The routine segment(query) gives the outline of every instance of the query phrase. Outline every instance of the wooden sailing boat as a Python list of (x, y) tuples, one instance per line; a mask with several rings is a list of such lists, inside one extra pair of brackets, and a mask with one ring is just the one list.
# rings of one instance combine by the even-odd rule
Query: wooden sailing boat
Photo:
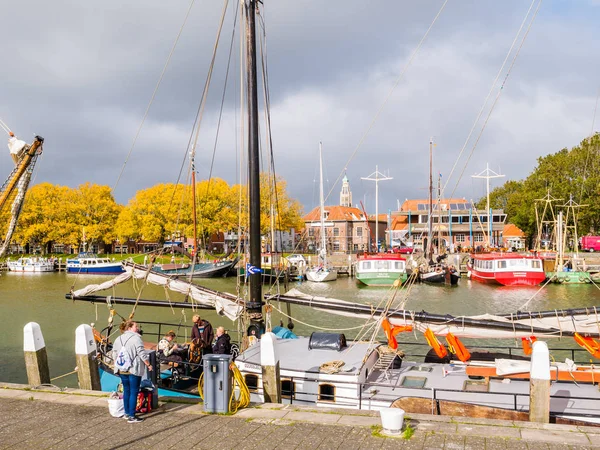
[(15, 167), (7, 179), (0, 188), (0, 216), (7, 212), (9, 216), (8, 228), (1, 246), (0, 247), (0, 258), (6, 254), (19, 217), (32, 174), (38, 158), (42, 151), (44, 139), (37, 135), (31, 145), (26, 144), (24, 141), (17, 139), (13, 132), (9, 131), (9, 140), (8, 144), (11, 155), (15, 163)]
[(320, 179), (320, 246), (318, 255), (319, 263), (318, 265), (307, 270), (305, 275), (308, 281), (315, 282), (325, 282), (337, 280), (338, 275), (337, 270), (328, 266), (327, 259), (327, 247), (325, 225), (324, 189), (323, 186), (323, 172), (322, 149), (322, 144), (320, 141), (319, 146)]

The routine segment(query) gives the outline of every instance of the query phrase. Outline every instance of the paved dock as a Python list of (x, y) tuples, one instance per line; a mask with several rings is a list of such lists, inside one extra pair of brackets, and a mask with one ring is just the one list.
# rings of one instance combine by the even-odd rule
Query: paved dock
[(333, 409), (326, 409), (276, 404), (255, 405), (232, 415), (204, 414), (202, 405), (195, 402), (178, 403), (161, 401), (158, 409), (146, 415), (143, 422), (131, 425), (122, 419), (111, 417), (108, 412), (106, 393), (73, 389), (31, 389), (23, 385), (0, 383), (0, 448), (39, 449), (124, 449), (128, 448), (175, 449), (344, 449), (495, 449), (583, 449), (600, 448), (600, 428), (549, 424), (545, 425), (521, 422), (410, 414), (404, 423), (415, 432), (409, 439), (384, 436), (381, 431), (379, 416), (377, 412)]

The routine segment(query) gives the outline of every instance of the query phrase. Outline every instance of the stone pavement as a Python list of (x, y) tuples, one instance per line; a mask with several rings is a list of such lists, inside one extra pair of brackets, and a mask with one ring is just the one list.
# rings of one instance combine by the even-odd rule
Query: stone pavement
[(0, 448), (71, 449), (91, 448), (104, 449), (144, 448), (161, 449), (292, 449), (463, 449), (581, 449), (600, 448), (600, 428), (549, 424), (545, 425), (520, 422), (409, 414), (404, 423), (415, 432), (409, 439), (384, 436), (381, 432), (379, 416), (377, 412), (303, 407), (292, 405), (266, 404), (244, 409), (233, 415), (209, 415), (203, 413), (202, 405), (195, 402), (163, 402), (140, 423), (128, 424), (125, 420), (111, 417), (107, 410), (106, 393), (73, 389), (62, 390), (33, 390), (23, 385), (0, 383)]

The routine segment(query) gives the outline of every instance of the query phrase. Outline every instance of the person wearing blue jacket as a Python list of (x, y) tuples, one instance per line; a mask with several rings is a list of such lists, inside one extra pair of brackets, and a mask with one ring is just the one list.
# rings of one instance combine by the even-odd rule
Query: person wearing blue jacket
[(113, 359), (115, 362), (115, 372), (121, 379), (123, 387), (123, 397), (125, 416), (129, 423), (137, 423), (144, 420), (135, 416), (136, 406), (142, 378), (145, 374), (146, 370), (151, 371), (152, 369), (149, 359), (139, 332), (138, 324), (134, 321), (128, 320), (121, 325), (121, 329), (124, 333), (116, 339), (113, 345)]

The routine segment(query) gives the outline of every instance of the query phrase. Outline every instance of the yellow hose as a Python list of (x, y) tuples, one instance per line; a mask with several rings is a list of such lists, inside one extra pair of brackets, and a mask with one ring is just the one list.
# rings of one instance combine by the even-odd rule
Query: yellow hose
[[(233, 379), (230, 399), (229, 402), (229, 412), (235, 414), (238, 409), (247, 407), (250, 402), (250, 393), (243, 376), (239, 370), (236, 364), (232, 362), (229, 367), (230, 373)], [(200, 376), (198, 383), (198, 393), (200, 398), (204, 400), (202, 395), (204, 383), (204, 371)], [(239, 390), (239, 398), (236, 399), (235, 391), (237, 386)]]

